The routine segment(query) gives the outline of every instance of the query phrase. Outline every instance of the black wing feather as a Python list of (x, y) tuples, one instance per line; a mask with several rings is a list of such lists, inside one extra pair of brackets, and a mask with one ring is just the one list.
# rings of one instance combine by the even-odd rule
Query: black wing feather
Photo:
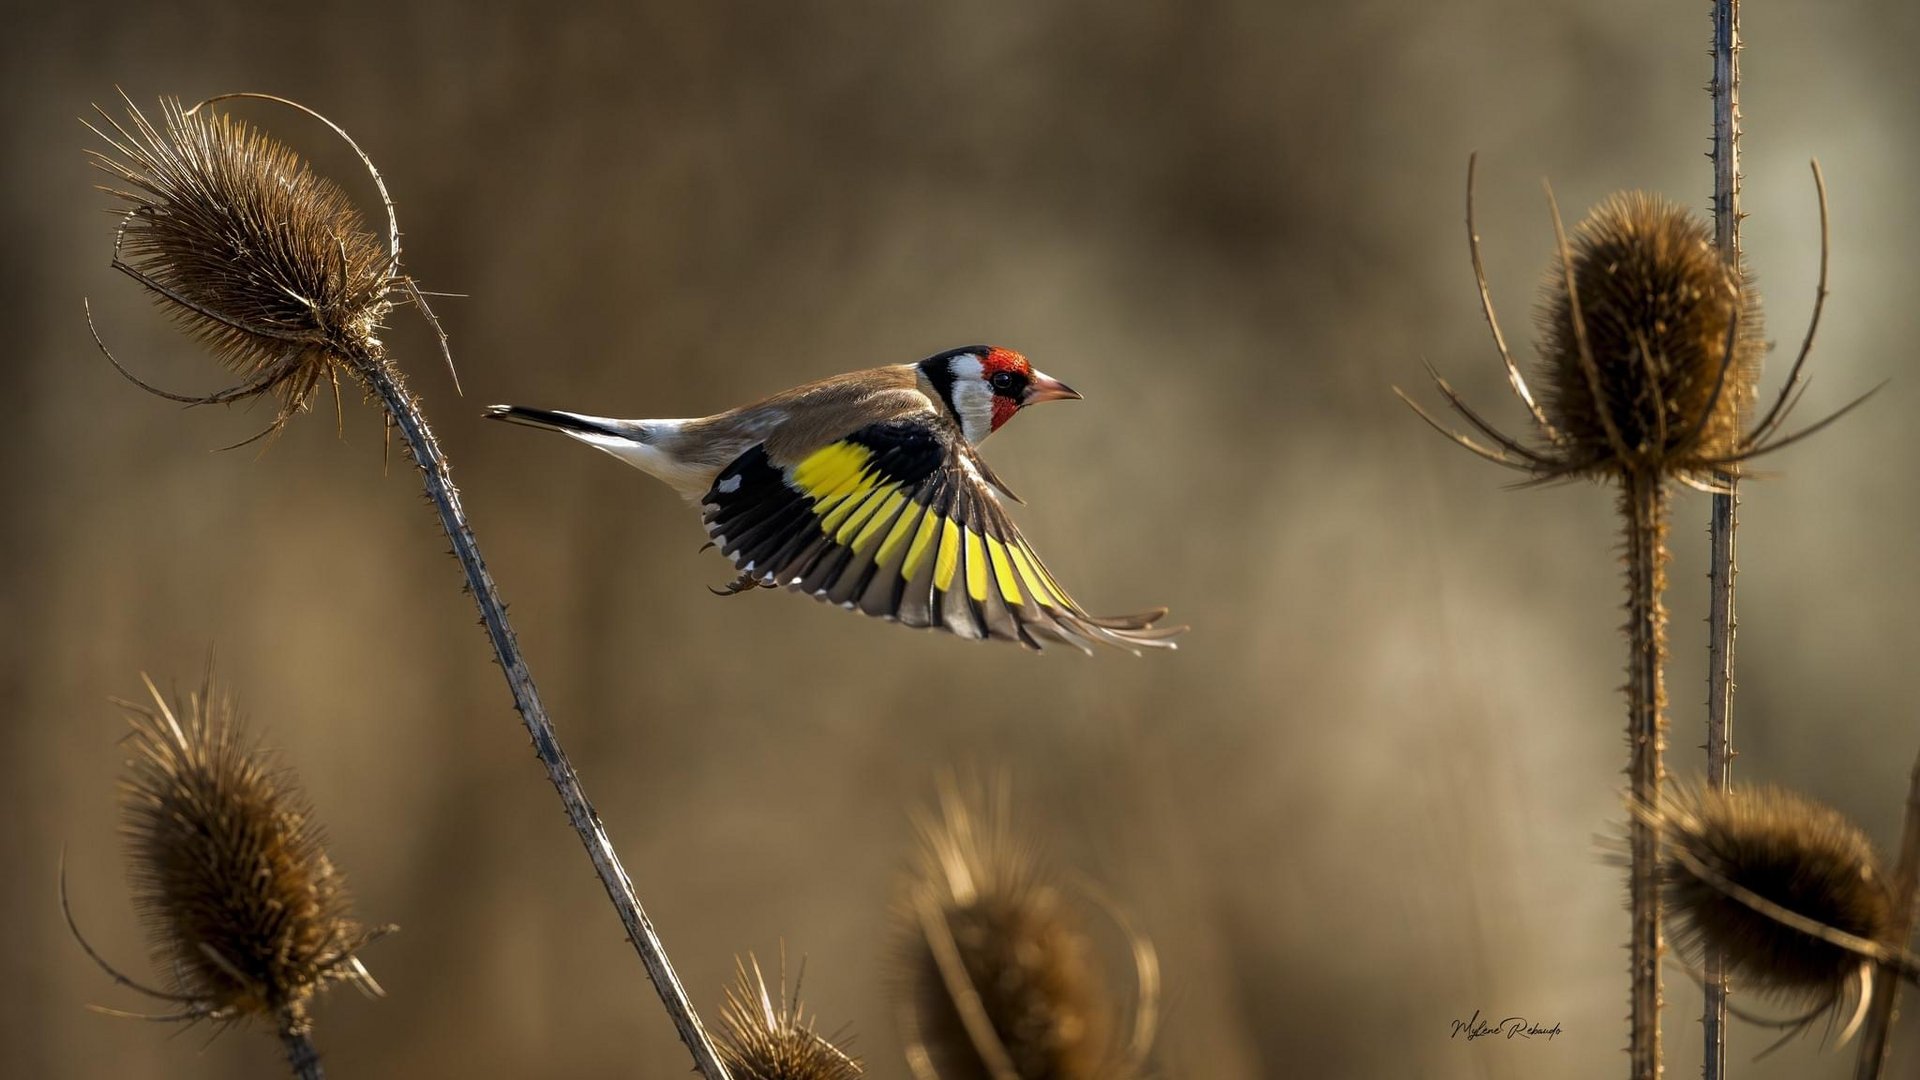
[(930, 413), (869, 425), (789, 465), (774, 462), (763, 445), (751, 448), (720, 472), (704, 500), (708, 535), (735, 566), (766, 584), (791, 587), (836, 604), (917, 627), (937, 627), (969, 639), (992, 637), (1039, 648), (1044, 641), (1059, 641), (1087, 651), (1098, 642), (1136, 651), (1143, 646), (1167, 646), (1183, 628), (1156, 627), (1165, 610), (1115, 617), (1090, 616), (1060, 588), (1012, 523), (995, 490), (1006, 490), (947, 425)]

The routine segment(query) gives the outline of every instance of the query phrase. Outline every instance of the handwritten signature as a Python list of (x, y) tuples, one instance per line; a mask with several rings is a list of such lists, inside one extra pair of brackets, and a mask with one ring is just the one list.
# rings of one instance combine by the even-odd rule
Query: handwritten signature
[(1451, 1021), (1451, 1038), (1459, 1038), (1463, 1034), (1468, 1042), (1484, 1037), (1497, 1036), (1511, 1040), (1516, 1038), (1527, 1039), (1542, 1037), (1549, 1041), (1562, 1033), (1562, 1028), (1557, 1022), (1549, 1026), (1518, 1016), (1511, 1016), (1495, 1021), (1484, 1020), (1477, 1009), (1469, 1019)]

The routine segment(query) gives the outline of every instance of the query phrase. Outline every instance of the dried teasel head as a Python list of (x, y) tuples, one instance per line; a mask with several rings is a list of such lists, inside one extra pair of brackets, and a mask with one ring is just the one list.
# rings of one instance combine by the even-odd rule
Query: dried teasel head
[(418, 289), (399, 270), (398, 231), (381, 177), (344, 131), (302, 106), (265, 95), (240, 94), (284, 104), (318, 118), (351, 146), (371, 173), (389, 213), (387, 240), (375, 236), (345, 192), (281, 142), (205, 103), (186, 110), (177, 100), (162, 99), (158, 125), (127, 100), (125, 122), (97, 109), (105, 127), (92, 127), (110, 148), (91, 156), (120, 185), (102, 188), (126, 204), (114, 251), (113, 266), (140, 283), (163, 309), (241, 380), (229, 388), (201, 397), (173, 394), (140, 381), (106, 353), (123, 374), (154, 394), (194, 404), (229, 402), (270, 394), (280, 403), (270, 434), (307, 406), (322, 385), (338, 390), (341, 373), (353, 377), (360, 366), (385, 362), (377, 331), (400, 295), (424, 305)]
[[(344, 879), (325, 852), (323, 832), (291, 772), (273, 765), (243, 734), (232, 700), (216, 687), (210, 666), (198, 691), (166, 700), (148, 680), (151, 704), (122, 703), (129, 713), (128, 760), (122, 783), (122, 824), (135, 903), (147, 930), (154, 964), (168, 974), (169, 991), (145, 991), (182, 1007), (172, 1020), (263, 1018), (285, 1030), (303, 1031), (311, 999), (333, 981), (349, 981), (374, 994), (379, 990), (354, 954), (388, 927), (369, 931), (354, 919)], [(119, 981), (140, 988), (108, 967)]]
[(1697, 962), (1708, 949), (1719, 949), (1727, 971), (1738, 983), (1788, 1002), (1813, 1006), (1809, 1018), (1829, 1011), (1855, 993), (1863, 1005), (1871, 989), (1868, 962), (1894, 943), (1895, 910), (1891, 886), (1878, 853), (1864, 833), (1841, 813), (1791, 790), (1770, 785), (1737, 785), (1721, 791), (1695, 783), (1673, 786), (1657, 808), (1638, 811), (1657, 824), (1664, 837), (1664, 904), (1677, 929), (1674, 937), (1684, 956)]
[(1575, 475), (1632, 471), (1701, 475), (1712, 471), (1709, 462), (1734, 455), (1753, 404), (1764, 346), (1759, 295), (1746, 271), (1735, 272), (1722, 258), (1706, 221), (1653, 193), (1635, 191), (1610, 195), (1574, 230), (1570, 268), (1557, 264), (1546, 274), (1539, 313), (1542, 408), (1562, 438), (1551, 445), (1563, 468)]
[[(1088, 928), (1088, 906), (1051, 879), (1034, 847), (1017, 837), (1005, 783), (963, 793), (957, 780), (942, 784), (941, 817), (919, 822), (924, 844), (917, 868), (896, 907), (898, 1012), (911, 1066), (918, 1080), (1073, 1080), (1077, 1078), (1119, 1080), (1140, 1075), (1152, 1041), (1157, 1001), (1157, 964), (1150, 944), (1121, 921), (1136, 961), (1133, 1022), (1125, 1024)], [(1103, 905), (1117, 921), (1118, 909)]]
[(861, 1065), (836, 1044), (847, 1042), (846, 1037), (819, 1035), (800, 1004), (800, 989), (805, 965), (796, 977), (791, 993), (787, 990), (783, 962), (777, 999), (768, 986), (756, 960), (750, 956), (744, 963), (736, 959), (737, 985), (728, 991), (721, 1017), (723, 1029), (716, 1046), (730, 1076), (737, 1080), (855, 1080), (865, 1074)]
[(1558, 252), (1546, 276), (1539, 313), (1541, 358), (1535, 373), (1545, 391), (1537, 398), (1508, 347), (1493, 307), (1474, 223), (1474, 164), (1470, 159), (1467, 202), (1469, 245), (1483, 310), (1512, 388), (1534, 423), (1536, 438), (1527, 441), (1507, 434), (1481, 416), (1434, 370), (1428, 369), (1443, 397), (1490, 445), (1449, 429), (1401, 391), (1400, 395), (1427, 422), (1468, 450), (1541, 481), (1634, 474), (1675, 478), (1696, 487), (1718, 489), (1716, 474), (1814, 433), (1860, 404), (1872, 391), (1797, 433), (1778, 435), (1804, 388), (1802, 369), (1811, 349), (1827, 290), (1827, 201), (1818, 163), (1812, 165), (1820, 207), (1822, 249), (1818, 289), (1805, 340), (1777, 399), (1757, 421), (1752, 417), (1764, 344), (1759, 296), (1745, 267), (1732, 267), (1718, 251), (1706, 222), (1658, 196), (1636, 191), (1609, 196), (1581, 223), (1570, 243), (1549, 189)]

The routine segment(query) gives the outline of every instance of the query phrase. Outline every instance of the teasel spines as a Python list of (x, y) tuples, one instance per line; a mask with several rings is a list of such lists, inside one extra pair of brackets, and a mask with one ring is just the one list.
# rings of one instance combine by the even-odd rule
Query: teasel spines
[(334, 181), (319, 175), (290, 147), (205, 102), (188, 110), (174, 99), (162, 99), (158, 125), (127, 100), (125, 123), (96, 108), (105, 127), (92, 127), (110, 148), (91, 157), (122, 186), (103, 188), (125, 204), (111, 265), (139, 282), (167, 313), (240, 379), (235, 385), (204, 396), (174, 394), (138, 380), (101, 344), (118, 370), (152, 393), (192, 404), (232, 402), (269, 394), (279, 402), (278, 413), (263, 435), (278, 430), (326, 385), (338, 392), (341, 374), (361, 380), (366, 365), (387, 363), (377, 332), (398, 298), (411, 299), (432, 322), (417, 286), (400, 272), (398, 232), (380, 175), (341, 129), (296, 103), (264, 95), (241, 94), (290, 106), (323, 121), (359, 154), (388, 208), (388, 234), (385, 242), (370, 229), (352, 200)]
[(1130, 944), (1136, 965), (1132, 1022), (1125, 1022), (1088, 926), (1089, 905), (1054, 879), (1034, 846), (1016, 836), (1005, 783), (965, 792), (951, 778), (942, 785), (940, 818), (920, 820), (922, 848), (916, 869), (895, 910), (897, 1008), (910, 1065), (917, 1080), (1124, 1080), (1141, 1075), (1152, 1040), (1157, 999), (1157, 964), (1150, 944), (1108, 906)]
[(368, 930), (355, 919), (344, 878), (326, 854), (322, 829), (290, 770), (274, 766), (246, 737), (230, 698), (216, 686), (210, 666), (199, 690), (167, 701), (148, 680), (151, 704), (124, 702), (132, 729), (121, 790), (122, 826), (134, 899), (147, 931), (155, 966), (168, 973), (172, 993), (159, 995), (187, 1006), (179, 1020), (262, 1018), (288, 1032), (305, 1036), (312, 998), (333, 981), (350, 981), (373, 993), (379, 991), (355, 953), (387, 928)]
[(1745, 420), (1750, 416), (1765, 345), (1759, 296), (1747, 272), (1729, 267), (1715, 247), (1710, 225), (1658, 195), (1633, 190), (1606, 197), (1577, 228), (1570, 246), (1570, 269), (1556, 261), (1546, 274), (1538, 313), (1543, 412), (1560, 437), (1547, 446), (1569, 475), (1642, 471), (1706, 477), (1715, 461), (1737, 454)]
[(847, 1037), (820, 1035), (802, 1007), (799, 988), (804, 976), (804, 963), (789, 993), (782, 962), (778, 996), (769, 988), (757, 960), (750, 956), (745, 962), (736, 960), (737, 985), (726, 992), (717, 1047), (732, 1080), (855, 1080), (865, 1074), (858, 1060), (841, 1049)]
[(1705, 222), (1655, 195), (1630, 191), (1605, 198), (1568, 240), (1551, 190), (1546, 191), (1556, 238), (1556, 255), (1547, 271), (1538, 315), (1540, 359), (1534, 370), (1545, 391), (1537, 396), (1509, 348), (1492, 300), (1475, 223), (1475, 160), (1469, 159), (1466, 207), (1469, 249), (1481, 306), (1511, 389), (1533, 422), (1531, 436), (1510, 435), (1481, 415), (1429, 365), (1428, 372), (1450, 407), (1479, 437), (1452, 430), (1397, 387), (1396, 392), (1425, 421), (1463, 448), (1539, 482), (1642, 474), (1716, 489), (1715, 473), (1791, 444), (1833, 423), (1872, 396), (1872, 390), (1793, 434), (1780, 434), (1806, 386), (1803, 377), (1827, 294), (1829, 211), (1819, 163), (1812, 163), (1821, 223), (1821, 252), (1815, 300), (1801, 347), (1773, 404), (1755, 419), (1756, 382), (1765, 348), (1759, 295), (1745, 266), (1732, 267), (1719, 255)]
[[(1847, 939), (1896, 949), (1894, 896), (1880, 855), (1863, 831), (1840, 812), (1788, 788), (1740, 783), (1722, 792), (1692, 782), (1675, 786), (1650, 815), (1658, 819), (1665, 838), (1664, 901), (1676, 927), (1675, 939), (1685, 954), (1697, 959), (1707, 948), (1721, 948), (1728, 972), (1738, 983), (1799, 1004), (1833, 1004), (1862, 976), (1864, 956)], [(1799, 917), (1803, 926), (1782, 921), (1781, 911)], [(1843, 936), (1808, 932), (1816, 926)]]

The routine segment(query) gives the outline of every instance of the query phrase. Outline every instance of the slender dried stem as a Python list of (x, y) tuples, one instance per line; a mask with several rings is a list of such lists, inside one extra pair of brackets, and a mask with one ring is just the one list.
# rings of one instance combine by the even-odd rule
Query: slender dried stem
[(696, 1067), (707, 1080), (729, 1080), (728, 1073), (673, 968), (664, 947), (640, 903), (632, 883), (556, 735), (518, 645), (503, 603), (469, 526), (446, 461), (425, 418), (397, 372), (382, 358), (364, 354), (353, 358), (357, 370), (380, 399), (423, 474), (423, 484), (464, 573), (497, 658), (534, 747), (633, 944)]
[[(1666, 719), (1663, 671), (1666, 649), (1666, 612), (1662, 601), (1666, 580), (1667, 489), (1658, 472), (1636, 468), (1622, 475), (1621, 509), (1625, 524), (1629, 624), (1628, 707), (1629, 780), (1632, 800), (1636, 806), (1660, 806)], [(1629, 1048), (1632, 1080), (1658, 1080), (1661, 1074), (1660, 1013), (1662, 1006), (1660, 964), (1664, 948), (1661, 930), (1659, 825), (1650, 815), (1636, 814), (1630, 824), (1630, 909), (1631, 1035)]]
[[(1711, 495), (1709, 591), (1709, 663), (1706, 736), (1707, 783), (1717, 791), (1729, 788), (1734, 753), (1732, 742), (1732, 701), (1734, 689), (1736, 538), (1738, 505), (1737, 472), (1730, 468), (1715, 477), (1726, 489)], [(1727, 982), (1722, 955), (1719, 949), (1708, 949), (1703, 964), (1704, 1009), (1703, 1014), (1704, 1057), (1703, 1080), (1726, 1080), (1725, 1042)]]
[[(1738, 499), (1738, 466), (1730, 466), (1715, 474), (1720, 490), (1711, 496), (1709, 587), (1709, 662), (1706, 743), (1708, 785), (1724, 791), (1731, 782), (1734, 675), (1736, 543)], [(1713, 0), (1713, 126), (1714, 214), (1717, 247), (1737, 278), (1740, 263), (1738, 142), (1740, 133), (1739, 90), (1739, 0)], [(1721, 952), (1711, 948), (1704, 957), (1703, 1080), (1726, 1080), (1725, 1042), (1727, 982)]]
[(324, 1074), (319, 1055), (311, 1039), (311, 1025), (305, 1018), (288, 1013), (282, 1015), (278, 1032), (292, 1074), (299, 1080), (324, 1080)]
[[(1894, 940), (1888, 943), (1897, 949), (1904, 949), (1920, 919), (1920, 758), (1912, 771), (1898, 864), (1894, 873), (1895, 907)], [(1882, 964), (1874, 973), (1872, 1000), (1865, 1023), (1856, 1073), (1857, 1080), (1880, 1080), (1890, 1053), (1892, 1027), (1897, 1015), (1900, 981), (1891, 965)]]
[(1739, 25), (1739, 0), (1713, 0), (1714, 39), (1712, 52), (1714, 68), (1710, 89), (1713, 101), (1713, 145), (1712, 158), (1715, 178), (1714, 211), (1717, 244), (1724, 256), (1738, 251), (1740, 214), (1739, 205), (1740, 183), (1738, 149), (1742, 116), (1739, 103), (1739, 54), (1741, 47)]

